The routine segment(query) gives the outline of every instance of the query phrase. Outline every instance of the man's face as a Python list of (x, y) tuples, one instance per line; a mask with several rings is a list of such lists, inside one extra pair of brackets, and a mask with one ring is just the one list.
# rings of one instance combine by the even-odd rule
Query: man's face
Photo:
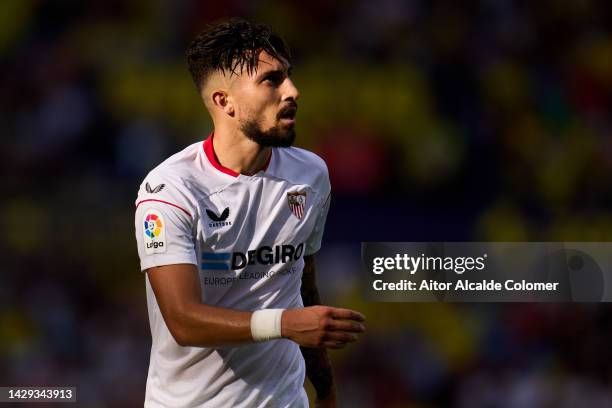
[(285, 147), (291, 146), (295, 139), (295, 119), (297, 108), (298, 91), (289, 77), (291, 68), (287, 62), (272, 58), (268, 53), (261, 52), (259, 56), (259, 63), (256, 71), (249, 74), (245, 69), (233, 85), (232, 90), (237, 118), (240, 128), (247, 137), (262, 146)]

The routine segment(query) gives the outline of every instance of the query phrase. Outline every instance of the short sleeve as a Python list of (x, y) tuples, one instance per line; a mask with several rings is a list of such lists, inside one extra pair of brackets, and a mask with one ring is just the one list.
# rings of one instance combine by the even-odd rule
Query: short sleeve
[(311, 255), (315, 253), (320, 249), (326, 221), (327, 216), (329, 209), (331, 198), (331, 194), (328, 189), (326, 196), (318, 205), (318, 212), (316, 221), (313, 229), (307, 241), (306, 242), (305, 255)]
[(195, 233), (193, 217), (186, 210), (170, 202), (154, 200), (145, 200), (137, 204), (135, 219), (135, 231), (142, 272), (151, 267), (185, 263), (198, 265), (195, 247)]

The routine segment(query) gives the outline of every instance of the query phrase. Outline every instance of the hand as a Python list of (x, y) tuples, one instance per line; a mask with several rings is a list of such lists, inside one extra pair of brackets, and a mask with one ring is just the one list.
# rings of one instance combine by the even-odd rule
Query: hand
[(312, 306), (307, 308), (285, 310), (282, 315), (281, 330), (282, 337), (290, 339), (302, 346), (314, 348), (326, 348), (339, 349), (345, 347), (347, 343), (357, 341), (357, 333), (363, 333), (366, 329), (361, 322), (365, 322), (365, 315), (352, 310), (322, 306)]

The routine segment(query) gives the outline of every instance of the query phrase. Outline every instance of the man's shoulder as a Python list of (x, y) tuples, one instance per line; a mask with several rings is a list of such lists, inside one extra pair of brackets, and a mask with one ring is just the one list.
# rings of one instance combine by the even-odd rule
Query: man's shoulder
[(285, 163), (283, 163), (287, 168), (296, 170), (300, 172), (304, 171), (311, 172), (319, 172), (327, 174), (327, 166), (324, 160), (315, 153), (308, 150), (297, 147), (289, 147), (285, 148), (277, 149), (282, 159)]
[(319, 182), (324, 181), (328, 181), (328, 170), (325, 161), (319, 156), (313, 152), (301, 148), (293, 147), (281, 148), (276, 150), (280, 157), (280, 168), (276, 170), (285, 178), (302, 180), (304, 178), (315, 180)]
[(170, 156), (155, 167), (149, 172), (145, 178), (149, 177), (152, 175), (171, 178), (182, 175), (187, 175), (193, 172), (198, 154), (198, 152), (201, 147), (202, 141), (191, 144), (180, 151)]
[(192, 180), (196, 178), (197, 166), (197, 154), (202, 142), (197, 142), (176, 153), (169, 157), (150, 171), (144, 178), (140, 185), (138, 192), (137, 203), (146, 200), (151, 201), (172, 202), (176, 202), (180, 201), (182, 205), (186, 205), (186, 201), (190, 201)]
[(291, 147), (277, 149), (281, 154), (286, 156), (294, 161), (296, 166), (303, 164), (309, 166), (314, 166), (320, 170), (327, 171), (327, 167), (324, 160), (319, 156), (313, 152), (305, 149), (291, 146)]

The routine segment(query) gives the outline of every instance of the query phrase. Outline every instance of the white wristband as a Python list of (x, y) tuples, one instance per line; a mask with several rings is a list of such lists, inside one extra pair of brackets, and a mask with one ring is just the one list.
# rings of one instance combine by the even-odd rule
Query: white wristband
[(285, 309), (265, 309), (261, 310), (257, 310), (252, 314), (250, 323), (252, 336), (253, 340), (258, 341), (263, 341), (281, 338), (281, 324), (282, 314)]

